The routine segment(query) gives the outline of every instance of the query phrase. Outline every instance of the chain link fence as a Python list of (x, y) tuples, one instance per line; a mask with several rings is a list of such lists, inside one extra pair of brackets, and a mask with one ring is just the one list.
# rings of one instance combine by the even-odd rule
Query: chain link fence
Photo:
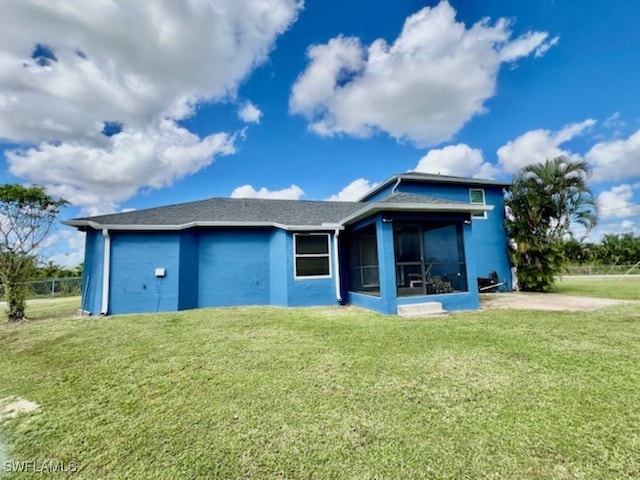
[(567, 268), (565, 275), (581, 275), (585, 276), (596, 275), (627, 275), (640, 274), (640, 264), (636, 264), (634, 265), (594, 265), (572, 266)]
[[(51, 298), (81, 295), (82, 289), (82, 277), (65, 277), (63, 278), (58, 278), (42, 280), (31, 281), (27, 283), (29, 290), (28, 298), (42, 298), (47, 297)], [(0, 297), (4, 297), (5, 292), (4, 287), (0, 284)]]

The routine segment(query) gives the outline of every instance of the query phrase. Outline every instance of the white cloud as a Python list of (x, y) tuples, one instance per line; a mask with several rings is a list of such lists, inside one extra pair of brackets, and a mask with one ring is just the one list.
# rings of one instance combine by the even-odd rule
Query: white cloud
[(251, 185), (247, 184), (234, 189), (231, 195), (232, 198), (252, 198), (275, 199), (280, 199), (297, 200), (304, 195), (304, 191), (301, 188), (294, 184), (287, 188), (281, 190), (271, 191), (264, 187), (257, 190)]
[(623, 218), (632, 216), (640, 213), (640, 208), (633, 203), (634, 190), (640, 187), (639, 185), (622, 184), (611, 188), (610, 190), (599, 193), (598, 200), (599, 213), (602, 218)]
[(601, 241), (605, 235), (609, 234), (613, 235), (631, 233), (635, 235), (640, 235), (640, 222), (628, 219), (626, 220), (617, 220), (609, 222), (600, 222), (593, 231), (589, 232), (588, 236), (586, 237), (587, 241), (597, 243)]
[(414, 171), (423, 173), (427, 173), (468, 177), (489, 178), (493, 178), (499, 171), (490, 163), (484, 161), (483, 154), (480, 149), (473, 149), (465, 144), (458, 144), (445, 147), (441, 149), (432, 149), (423, 157), (420, 160)]
[(621, 115), (620, 112), (615, 112), (612, 114), (604, 120), (603, 125), (606, 128), (617, 128), (625, 126), (627, 124), (621, 119)]
[(640, 133), (640, 129), (626, 139), (620, 139), (601, 142), (593, 146), (584, 157), (591, 163), (594, 169), (594, 180), (602, 181), (607, 180), (616, 180), (632, 178), (640, 178)]
[(558, 43), (560, 37), (555, 37), (545, 43), (548, 34), (544, 32), (528, 32), (504, 46), (499, 52), (500, 60), (504, 62), (512, 62), (520, 58), (527, 56), (533, 51), (536, 58), (543, 56), (550, 48)]
[[(93, 2), (89, 10), (81, 0), (63, 0), (53, 3), (36, 0), (5, 0), (0, 5), (3, 27), (0, 31), (0, 138), (33, 146), (20, 154), (8, 155), (12, 172), (36, 183), (49, 176), (55, 189), (69, 192), (68, 199), (79, 205), (94, 208), (99, 197), (106, 193), (105, 203), (116, 203), (134, 194), (139, 188), (164, 186), (211, 163), (215, 154), (232, 153), (232, 133), (215, 133), (200, 139), (176, 125), (176, 121), (191, 115), (199, 102), (224, 100), (235, 97), (237, 87), (269, 53), (276, 38), (295, 20), (302, 3), (295, 0), (205, 0), (147, 2)], [(123, 132), (107, 138), (102, 132), (106, 121), (122, 126)], [(43, 165), (51, 166), (52, 173), (39, 172)], [(156, 172), (168, 167), (167, 173)], [(169, 131), (169, 139), (161, 138)]]
[(501, 19), (491, 26), (487, 18), (468, 28), (455, 20), (455, 10), (444, 0), (435, 7), (423, 9), (407, 18), (400, 36), (390, 45), (380, 38), (366, 48), (357, 38), (335, 37), (325, 44), (311, 46), (307, 53), (309, 64), (293, 85), (289, 104), (290, 112), (303, 115), (310, 121), (310, 129), (320, 135), (346, 134), (364, 138), (381, 130), (398, 139), (406, 139), (420, 146), (432, 145), (448, 140), (472, 117), (485, 111), (484, 102), (494, 95), (498, 70), (503, 62), (512, 62), (533, 52), (540, 55), (558, 40), (547, 41), (548, 34), (543, 32), (528, 32), (512, 41), (507, 20)]
[(348, 75), (360, 71), (366, 64), (363, 58), (363, 48), (359, 40), (355, 38), (346, 38), (341, 36), (331, 39), (326, 45), (315, 45), (309, 48), (307, 52), (310, 63), (305, 71), (297, 80), (293, 86), (290, 101), (290, 109), (294, 112), (310, 116), (322, 112), (324, 104), (331, 102), (336, 93), (336, 82), (347, 79)]
[(550, 40), (539, 44), (535, 49), (534, 56), (537, 58), (544, 56), (549, 49), (554, 46), (558, 44), (560, 37), (556, 36)]
[(542, 129), (529, 131), (499, 148), (497, 152), (500, 167), (509, 173), (514, 173), (527, 165), (534, 164), (563, 155), (572, 156), (571, 152), (560, 148), (561, 145), (579, 135), (596, 123), (594, 119), (588, 119), (582, 122), (567, 125), (558, 132)]
[(12, 174), (48, 186), (48, 193), (62, 197), (77, 205), (81, 205), (92, 215), (114, 211), (119, 203), (135, 195), (141, 186), (160, 188), (170, 185), (176, 180), (196, 172), (213, 161), (214, 156), (234, 153), (234, 138), (225, 133), (213, 134), (201, 139), (170, 120), (163, 120), (157, 125), (142, 131), (123, 132), (110, 138), (109, 145), (102, 147), (66, 142), (59, 144), (45, 144), (23, 151), (6, 152)]
[(262, 115), (261, 110), (256, 107), (252, 102), (248, 101), (243, 104), (243, 105), (238, 112), (238, 115), (240, 119), (247, 123), (260, 123), (260, 119)]
[(345, 187), (337, 194), (335, 194), (326, 199), (329, 201), (357, 201), (369, 191), (377, 186), (380, 183), (371, 183), (368, 179), (360, 178), (355, 180)]

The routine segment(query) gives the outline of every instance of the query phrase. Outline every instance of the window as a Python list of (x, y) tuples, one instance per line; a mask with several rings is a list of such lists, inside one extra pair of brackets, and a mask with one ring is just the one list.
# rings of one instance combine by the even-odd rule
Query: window
[(301, 277), (305, 278), (312, 277), (331, 277), (329, 246), (329, 234), (294, 234), (294, 248), (295, 278)]
[[(480, 189), (470, 189), (469, 194), (470, 192), (470, 203), (477, 205), (486, 205), (485, 198), (485, 194), (484, 190)], [(487, 218), (487, 212), (481, 212), (477, 213), (473, 213), (472, 216), (474, 218)]]

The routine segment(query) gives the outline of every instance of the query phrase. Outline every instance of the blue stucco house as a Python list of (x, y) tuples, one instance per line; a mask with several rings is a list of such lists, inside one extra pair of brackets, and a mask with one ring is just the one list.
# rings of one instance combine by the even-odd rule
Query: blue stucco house
[(359, 202), (344, 202), (219, 198), (116, 214), (72, 219), (62, 223), (86, 232), (82, 309), (93, 315), (184, 310), (203, 307), (253, 305), (302, 306), (352, 304), (387, 314), (395, 314), (406, 305), (436, 304), (447, 310), (477, 309), (479, 305), (477, 279), (493, 272), (508, 284), (511, 278), (504, 227), (504, 190), (509, 184), (497, 181), (415, 173), (394, 175), (370, 191)]

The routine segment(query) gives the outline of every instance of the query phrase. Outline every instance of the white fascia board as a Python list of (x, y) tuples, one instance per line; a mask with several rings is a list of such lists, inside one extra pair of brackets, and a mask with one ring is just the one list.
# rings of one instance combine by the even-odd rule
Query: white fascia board
[(401, 203), (397, 204), (389, 203), (374, 203), (360, 210), (341, 220), (342, 225), (346, 225), (355, 222), (373, 214), (383, 211), (398, 212), (413, 212), (436, 213), (481, 213), (493, 210), (493, 205), (453, 204), (433, 204), (411, 203)]
[(176, 231), (199, 227), (252, 228), (276, 228), (289, 231), (333, 231), (337, 229), (345, 229), (342, 224), (327, 223), (319, 225), (286, 225), (275, 222), (244, 222), (222, 221), (200, 221), (190, 222), (183, 224), (151, 225), (129, 224), (101, 224), (91, 220), (70, 220), (66, 221), (62, 221), (63, 224), (74, 227), (90, 227), (97, 230), (107, 229), (111, 231)]

